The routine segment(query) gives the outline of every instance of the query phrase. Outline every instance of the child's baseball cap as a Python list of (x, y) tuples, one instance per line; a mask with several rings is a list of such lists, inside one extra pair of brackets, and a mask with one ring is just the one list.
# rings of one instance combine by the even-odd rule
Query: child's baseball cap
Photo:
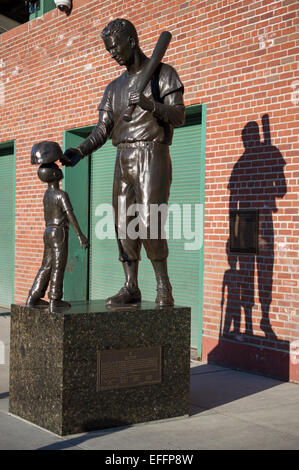
[(61, 148), (57, 142), (48, 141), (44, 141), (33, 145), (31, 152), (31, 165), (40, 164), (47, 164), (52, 163), (60, 159), (63, 155)]

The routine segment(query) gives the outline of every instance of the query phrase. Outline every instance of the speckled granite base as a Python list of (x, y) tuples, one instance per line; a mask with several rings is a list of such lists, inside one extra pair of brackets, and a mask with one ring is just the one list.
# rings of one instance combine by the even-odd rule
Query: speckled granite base
[[(143, 302), (140, 307), (115, 310), (108, 310), (103, 300), (84, 302), (73, 302), (71, 308), (66, 312), (57, 314), (20, 305), (11, 305), (10, 387), (10, 412), (57, 434), (62, 435), (175, 417), (189, 414), (190, 320), (190, 307), (169, 307), (157, 310), (155, 303)], [(120, 350), (132, 348), (149, 348), (161, 345), (162, 353), (162, 383), (128, 388), (97, 391), (97, 351)]]

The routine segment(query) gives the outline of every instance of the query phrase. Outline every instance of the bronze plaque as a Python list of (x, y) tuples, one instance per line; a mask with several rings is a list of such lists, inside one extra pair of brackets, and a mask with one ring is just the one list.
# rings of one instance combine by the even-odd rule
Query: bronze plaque
[(112, 350), (98, 351), (98, 363), (97, 386), (97, 391), (110, 390), (123, 388), (136, 387), (153, 384), (157, 384), (162, 382), (161, 363), (161, 346), (156, 347), (119, 350)]
[(243, 254), (250, 253), (257, 254), (258, 250), (258, 210), (230, 210), (230, 252)]

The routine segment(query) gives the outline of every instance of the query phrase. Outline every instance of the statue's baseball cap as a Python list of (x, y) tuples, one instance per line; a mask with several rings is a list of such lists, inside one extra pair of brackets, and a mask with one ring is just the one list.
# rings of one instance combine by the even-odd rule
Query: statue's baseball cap
[(42, 141), (44, 142), (37, 143), (32, 147), (31, 154), (31, 165), (40, 164), (47, 164), (52, 163), (58, 160), (62, 157), (63, 159), (63, 153), (60, 146), (57, 142), (47, 141)]

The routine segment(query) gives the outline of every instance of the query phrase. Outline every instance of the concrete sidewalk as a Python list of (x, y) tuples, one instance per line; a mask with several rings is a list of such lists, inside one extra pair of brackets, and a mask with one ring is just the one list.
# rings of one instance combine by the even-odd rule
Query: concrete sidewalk
[(5, 364), (0, 366), (0, 450), (34, 449), (61, 450), (180, 450), (217, 450), (299, 450), (299, 385), (287, 383), (257, 375), (241, 372), (218, 366), (205, 364), (195, 361), (191, 361), (191, 392), (190, 417), (180, 418), (76, 435), (60, 437), (11, 415), (8, 412), (9, 389), (8, 384), (9, 335), (10, 317), (3, 309), (0, 313), (0, 340), (5, 346)]

